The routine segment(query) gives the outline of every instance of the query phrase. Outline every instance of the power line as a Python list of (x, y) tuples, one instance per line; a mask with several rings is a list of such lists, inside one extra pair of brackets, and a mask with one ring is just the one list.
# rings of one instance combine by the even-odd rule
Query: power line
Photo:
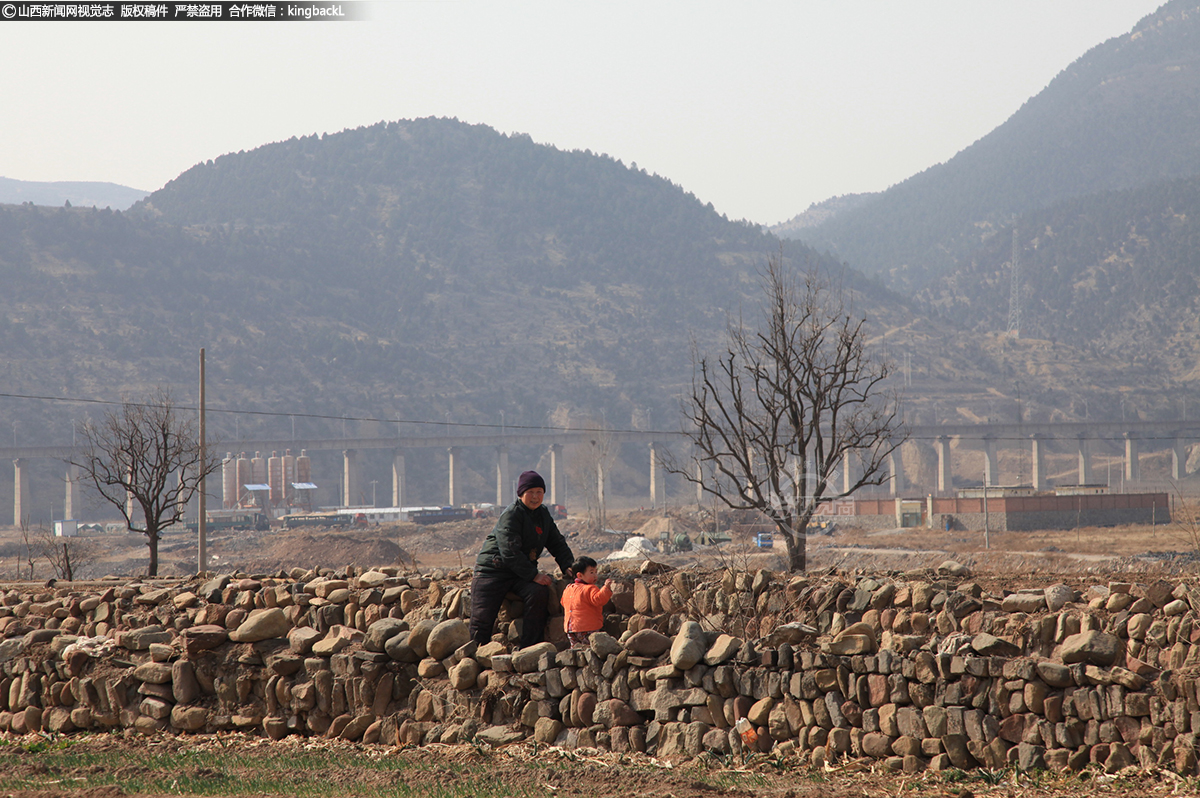
[[(323, 420), (370, 422), (448, 427), (498, 429), (515, 429), (541, 431), (586, 432), (606, 433), (611, 432), (648, 432), (656, 434), (676, 434), (668, 431), (580, 427), (576, 428), (524, 425), (508, 423), (503, 424), (420, 420), (291, 412), (220, 409), (208, 407), (206, 412), (250, 416), (285, 417), (296, 417)], [(141, 403), (109, 400), (55, 396), (0, 393), (0, 398), (8, 398), (109, 406), (146, 406)], [(194, 405), (176, 405), (179, 410), (198, 411), (198, 407)]]
[[(677, 430), (645, 430), (604, 428), (541, 426), (528, 425), (441, 421), (431, 421), (364, 416), (346, 416), (327, 414), (246, 410), (216, 409), (209, 407), (206, 412), (236, 415), (274, 417), (296, 417), (322, 420), (371, 422), (427, 426), (509, 430), (516, 429), (533, 431), (614, 433), (635, 432), (665, 435), (685, 434)], [(109, 406), (147, 406), (141, 403), (96, 399), (9, 393), (0, 392), (0, 398), (8, 398)], [(1177, 435), (1147, 435), (1138, 435), (1136, 441), (1150, 441), (1177, 440)], [(1018, 435), (1014, 436), (992, 436), (991, 440), (1013, 442), (1029, 442), (1029, 436)], [(926, 436), (909, 435), (905, 440), (912, 441), (935, 441), (944, 435), (933, 434)], [(1097, 435), (1088, 440), (1115, 442), (1124, 442), (1125, 437)], [(181, 410), (199, 411), (195, 405), (176, 405)], [(1097, 426), (1116, 422), (1094, 422)], [(1056, 440), (1069, 440), (1073, 438), (1062, 438)]]

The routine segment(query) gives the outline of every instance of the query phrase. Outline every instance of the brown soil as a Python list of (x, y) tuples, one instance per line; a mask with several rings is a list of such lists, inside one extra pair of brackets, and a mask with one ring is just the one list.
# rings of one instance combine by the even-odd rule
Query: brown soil
[(500, 749), (469, 745), (398, 749), (294, 738), (275, 743), (237, 735), (215, 737), (124, 739), (112, 735), (77, 738), (65, 749), (36, 750), (36, 744), (5, 745), (0, 753), (2, 794), (11, 798), (116, 798), (120, 796), (210, 795), (223, 796), (309, 794), (326, 796), (393, 795), (525, 795), (624, 798), (643, 795), (683, 798), (734, 796), (750, 798), (853, 798), (888, 795), (948, 798), (1032, 798), (1036, 796), (1080, 796), (1113, 797), (1196, 794), (1197, 783), (1165, 772), (1129, 772), (1112, 777), (1090, 772), (1077, 776), (984, 771), (908, 774), (884, 773), (878, 764), (854, 762), (816, 772), (794, 768), (787, 760), (758, 755), (746, 761), (695, 760), (677, 765), (634, 754), (619, 755), (587, 749), (572, 751), (520, 743)]
[[(901, 529), (879, 532), (838, 525), (829, 534), (813, 532), (808, 539), (809, 569), (902, 570), (933, 567), (946, 559), (955, 559), (981, 571), (1033, 575), (1125, 571), (1178, 572), (1200, 566), (1200, 535), (1197, 528), (1179, 520), (1169, 525), (990, 533), (986, 542), (982, 530)], [(487, 518), (424, 526), (408, 523), (349, 529), (312, 529), (223, 532), (209, 535), (210, 570), (270, 573), (297, 567), (401, 564), (425, 570), (470, 568), (494, 521)], [(596, 531), (578, 516), (558, 523), (575, 554), (592, 556), (599, 560), (620, 549), (628, 535), (641, 533), (658, 543), (665, 529), (670, 537), (682, 530), (698, 541), (700, 530), (713, 528), (709, 513), (677, 509), (667, 512), (642, 510), (608, 516), (604, 532)], [(719, 546), (698, 546), (691, 552), (655, 556), (673, 567), (786, 569), (782, 544), (763, 550), (754, 545), (753, 533), (762, 526), (724, 512), (720, 515), (721, 529), (732, 534), (733, 541)], [(148, 560), (145, 539), (137, 535), (100, 535), (83, 539), (97, 551), (84, 569), (84, 577), (144, 575)], [(183, 576), (196, 573), (196, 544), (192, 535), (170, 534), (160, 544), (160, 575)], [(27, 559), (12, 555), (22, 546), (18, 531), (0, 531), (0, 565), (0, 577), (28, 576)], [(44, 560), (36, 566), (34, 580), (56, 576)], [(547, 557), (543, 567), (555, 568)], [(1185, 515), (1176, 508), (1177, 520)]]

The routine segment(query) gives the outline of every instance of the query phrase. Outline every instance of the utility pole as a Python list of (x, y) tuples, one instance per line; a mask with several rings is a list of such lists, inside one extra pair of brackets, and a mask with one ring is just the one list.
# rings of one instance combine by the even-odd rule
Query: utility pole
[(207, 462), (206, 443), (205, 349), (201, 347), (199, 357), (199, 456), (200, 470), (199, 478), (198, 523), (198, 573), (203, 573), (206, 569), (206, 489), (204, 471), (204, 466)]
[(983, 484), (983, 504), (984, 526), (984, 534), (985, 550), (990, 550), (989, 529), (988, 494), (988, 483), (986, 469), (985, 470)]

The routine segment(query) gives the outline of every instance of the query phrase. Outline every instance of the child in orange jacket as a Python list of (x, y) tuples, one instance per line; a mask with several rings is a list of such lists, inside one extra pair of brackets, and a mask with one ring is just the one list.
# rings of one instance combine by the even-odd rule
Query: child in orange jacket
[(607, 579), (603, 587), (596, 587), (598, 577), (596, 560), (584, 556), (578, 558), (572, 568), (575, 578), (574, 583), (567, 586), (562, 594), (561, 602), (565, 612), (565, 624), (568, 637), (572, 645), (588, 645), (590, 634), (603, 628), (603, 608), (612, 597), (613, 580)]

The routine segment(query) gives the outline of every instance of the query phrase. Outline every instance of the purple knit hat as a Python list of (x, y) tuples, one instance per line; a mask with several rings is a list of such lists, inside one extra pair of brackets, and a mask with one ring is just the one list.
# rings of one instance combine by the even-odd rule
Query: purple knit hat
[(521, 496), (528, 490), (534, 488), (540, 488), (545, 490), (546, 486), (544, 480), (540, 474), (532, 470), (522, 472), (518, 480), (517, 487), (517, 495)]

